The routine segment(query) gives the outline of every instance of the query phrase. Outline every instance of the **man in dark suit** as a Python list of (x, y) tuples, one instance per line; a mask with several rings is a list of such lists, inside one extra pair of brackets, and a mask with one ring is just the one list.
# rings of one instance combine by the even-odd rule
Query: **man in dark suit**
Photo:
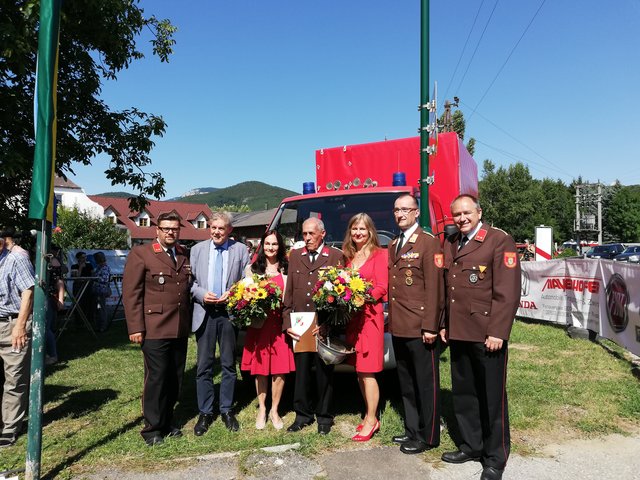
[(197, 347), (197, 364), (196, 383), (198, 407), (200, 414), (194, 429), (194, 435), (200, 436), (207, 432), (214, 418), (214, 386), (213, 381), (216, 344), (219, 343), (222, 374), (220, 389), (219, 410), (223, 421), (227, 429), (234, 431), (239, 430), (239, 424), (232, 410), (237, 373), (235, 359), (237, 330), (230, 321), (226, 308), (230, 287), (244, 276), (244, 270), (250, 260), (246, 246), (229, 238), (232, 231), (232, 216), (225, 212), (215, 212), (209, 220), (211, 239), (200, 242), (191, 249), (191, 262), (194, 281), (191, 290), (194, 300), (192, 328), (196, 335)]
[(149, 446), (160, 444), (168, 436), (182, 436), (181, 431), (173, 425), (172, 420), (174, 407), (179, 395), (185, 366), (190, 319), (190, 267), (185, 249), (178, 244), (180, 229), (180, 218), (174, 213), (162, 213), (158, 217), (156, 242), (134, 247), (128, 255), (123, 277), (123, 302), (130, 341), (141, 345), (144, 359), (143, 413), (145, 424), (141, 434)]
[(440, 319), (444, 301), (443, 272), (443, 257), (439, 240), (419, 227), (417, 220), (419, 213), (417, 201), (412, 195), (404, 194), (395, 201), (393, 210), (396, 221), (402, 232), (389, 246), (389, 317), (400, 388), (403, 402), (405, 430), (404, 434), (392, 437), (394, 442), (400, 444), (400, 451), (406, 454), (415, 454), (438, 446), (440, 441), (440, 427), (439, 342), (438, 335)]
[(484, 225), (481, 221), (482, 213), (478, 200), (470, 195), (460, 195), (451, 204), (452, 217), (460, 233), (445, 243), (446, 290), (447, 296), (446, 334), (450, 345), (453, 404), (461, 439), (457, 451), (444, 453), (441, 458), (448, 463), (461, 463), (479, 459), (483, 465), (481, 480), (500, 480), (510, 452), (510, 438), (506, 388), (507, 368), (507, 345), (520, 297), (521, 279), (520, 265), (514, 240), (505, 231)]
[[(319, 269), (342, 264), (342, 252), (335, 248), (324, 245), (325, 230), (323, 222), (317, 218), (309, 218), (303, 224), (302, 236), (306, 247), (290, 251), (288, 275), (284, 298), (283, 321), (283, 328), (297, 343), (294, 355), (296, 371), (294, 390), (294, 408), (296, 415), (294, 423), (288, 427), (288, 432), (296, 432), (314, 422), (314, 413), (318, 423), (318, 434), (329, 434), (333, 421), (333, 416), (330, 412), (333, 390), (333, 365), (326, 365), (318, 355), (312, 333), (316, 327), (315, 321), (303, 335), (299, 336), (291, 328), (291, 313), (296, 312), (315, 312), (315, 305), (312, 299), (312, 291), (318, 279)], [(312, 368), (315, 364), (317, 400), (314, 406), (312, 394)]]

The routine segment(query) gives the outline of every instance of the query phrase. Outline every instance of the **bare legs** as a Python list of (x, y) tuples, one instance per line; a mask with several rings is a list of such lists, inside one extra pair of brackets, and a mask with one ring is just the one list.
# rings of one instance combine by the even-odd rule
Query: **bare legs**
[[(271, 382), (271, 408), (269, 413), (269, 417), (276, 429), (283, 429), (283, 422), (278, 413), (278, 408), (281, 398), (284, 386), (284, 375), (272, 375)], [(256, 429), (263, 429), (266, 423), (267, 416), (266, 405), (266, 399), (268, 388), (268, 376), (262, 375), (256, 375), (255, 379), (257, 395), (259, 406), (258, 413), (256, 419)]]
[(363, 436), (368, 436), (377, 424), (377, 412), (380, 394), (378, 384), (374, 373), (368, 373), (358, 372), (358, 382), (365, 404), (366, 415), (363, 421), (363, 427), (360, 433)]

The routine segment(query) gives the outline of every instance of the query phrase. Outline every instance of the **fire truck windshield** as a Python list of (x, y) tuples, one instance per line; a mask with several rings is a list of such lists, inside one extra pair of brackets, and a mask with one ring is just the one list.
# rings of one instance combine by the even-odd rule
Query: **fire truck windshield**
[(352, 216), (358, 213), (364, 212), (370, 215), (374, 222), (382, 245), (386, 246), (398, 232), (398, 228), (395, 222), (392, 211), (394, 203), (400, 192), (374, 192), (355, 195), (315, 196), (283, 202), (275, 216), (270, 228), (279, 231), (287, 241), (295, 242), (301, 240), (302, 222), (311, 217), (320, 218), (324, 223), (326, 232), (325, 243), (340, 248), (343, 241), (348, 223)]

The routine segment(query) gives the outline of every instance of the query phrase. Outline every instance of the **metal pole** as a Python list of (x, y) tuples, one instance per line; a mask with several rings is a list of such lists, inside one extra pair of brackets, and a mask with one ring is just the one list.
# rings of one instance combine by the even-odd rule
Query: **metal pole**
[(34, 292), (34, 301), (32, 325), (31, 364), (30, 377), (29, 410), (27, 449), (25, 472), (25, 479), (30, 480), (39, 479), (41, 467), (42, 417), (42, 393), (44, 381), (44, 361), (46, 316), (53, 312), (48, 312), (47, 292), (48, 272), (47, 252), (49, 251), (51, 224), (47, 220), (42, 220), (41, 229), (37, 235), (37, 245), (35, 266), (36, 280)]
[(429, 154), (427, 150), (429, 146), (429, 139), (430, 135), (427, 129), (430, 111), (426, 106), (429, 102), (429, 0), (421, 0), (421, 42), (420, 46), (421, 62), (420, 120), (420, 143), (421, 147), (420, 158), (421, 171), (420, 174), (420, 211), (419, 222), (421, 227), (430, 232), (429, 185), (426, 181), (429, 175)]
[(603, 239), (602, 216), (602, 185), (599, 181), (598, 184), (597, 208), (598, 220), (598, 243), (601, 244), (603, 243)]

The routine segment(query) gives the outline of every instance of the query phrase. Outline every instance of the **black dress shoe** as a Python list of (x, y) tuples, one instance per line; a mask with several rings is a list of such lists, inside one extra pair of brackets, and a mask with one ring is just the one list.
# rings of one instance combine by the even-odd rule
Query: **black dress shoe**
[(302, 422), (294, 421), (294, 423), (287, 428), (288, 433), (289, 432), (297, 432), (310, 425), (314, 422), (313, 421), (309, 422)]
[(452, 452), (447, 452), (443, 453), (441, 458), (444, 462), (458, 464), (464, 463), (470, 461), (479, 461), (481, 457), (469, 455), (464, 452), (459, 450)]
[(503, 470), (495, 468), (496, 467), (484, 467), (481, 475), (480, 480), (501, 480), (503, 472)]
[(394, 436), (393, 435), (392, 440), (394, 443), (402, 445), (407, 443), (411, 441), (411, 437), (410, 437), (406, 435), (400, 435), (398, 436)]
[(200, 415), (196, 424), (194, 427), (194, 434), (197, 436), (201, 436), (205, 434), (208, 430), (210, 426), (213, 422), (213, 418), (214, 418), (212, 414), (200, 414)]
[(332, 425), (330, 424), (318, 424), (317, 428), (318, 434), (322, 435), (326, 435), (330, 433)]
[(8, 447), (12, 446), (16, 443), (17, 439), (17, 435), (11, 434), (8, 434), (0, 436), (0, 448)]
[(158, 445), (163, 444), (164, 440), (162, 436), (160, 435), (153, 435), (153, 436), (145, 438), (145, 441), (148, 446), (152, 447)]
[(409, 454), (417, 454), (426, 451), (433, 447), (431, 447), (421, 441), (409, 440), (409, 441), (401, 445), (400, 450), (402, 453)]
[(167, 437), (171, 437), (175, 438), (182, 437), (183, 435), (182, 431), (179, 428), (175, 427), (171, 427), (169, 431), (163, 436)]
[(239, 430), (239, 424), (235, 416), (232, 412), (227, 412), (225, 413), (221, 413), (221, 418), (224, 424), (227, 429), (233, 432), (235, 432)]

